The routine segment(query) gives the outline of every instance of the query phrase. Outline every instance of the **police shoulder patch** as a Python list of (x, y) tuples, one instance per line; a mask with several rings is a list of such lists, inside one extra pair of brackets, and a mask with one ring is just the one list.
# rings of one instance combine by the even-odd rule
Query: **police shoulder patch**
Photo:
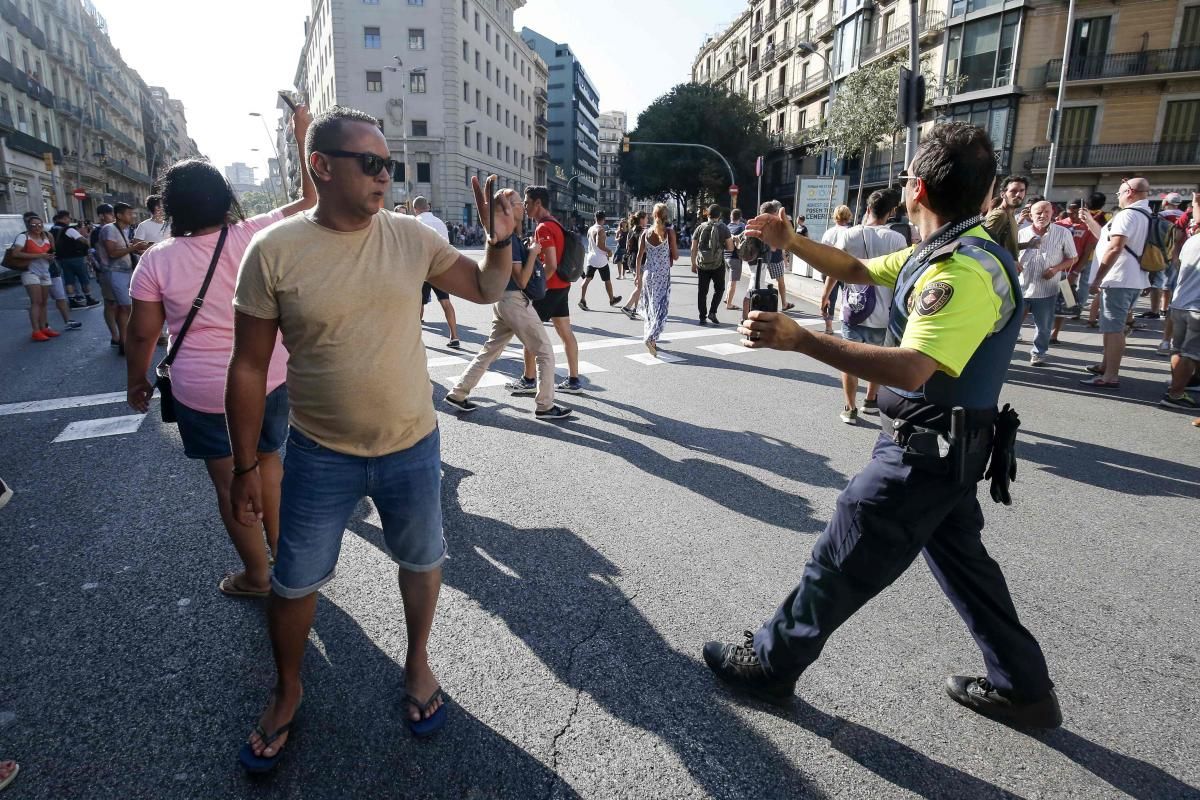
[(936, 281), (926, 285), (922, 290), (916, 306), (917, 313), (924, 316), (933, 315), (945, 307), (952, 298), (954, 291), (951, 285), (942, 281)]

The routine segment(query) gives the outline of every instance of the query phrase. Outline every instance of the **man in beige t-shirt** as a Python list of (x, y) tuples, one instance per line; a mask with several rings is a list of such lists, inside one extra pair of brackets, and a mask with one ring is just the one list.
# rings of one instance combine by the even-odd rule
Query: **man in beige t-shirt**
[(317, 186), (317, 207), (257, 234), (243, 258), (235, 295), (235, 345), (227, 379), (226, 410), (235, 460), (230, 502), (235, 517), (247, 522), (262, 518), (262, 493), (255, 458), (269, 360), (278, 331), (289, 353), (288, 382), (291, 420), (280, 506), (280, 533), (268, 617), (278, 678), (271, 700), (239, 756), (248, 772), (265, 772), (275, 767), (301, 697), (300, 668), (319, 588), (333, 578), (344, 529), (361, 497), (371, 496), (380, 515), (386, 551), (398, 565), (408, 638), (406, 664), (407, 722), (414, 735), (425, 736), (441, 727), (448, 713), (446, 699), (428, 663), (427, 648), (445, 555), (440, 498), (440, 445), (420, 329), (421, 286), (425, 282), (475, 303), (495, 303), (510, 277), (514, 192), (501, 192), (489, 201), (478, 181), (473, 181), (477, 206), (486, 221), (493, 205), (495, 215), (483, 269), (417, 220), (382, 210), (395, 165), (375, 119), (361, 112), (337, 107), (314, 119), (306, 137), (307, 166)]

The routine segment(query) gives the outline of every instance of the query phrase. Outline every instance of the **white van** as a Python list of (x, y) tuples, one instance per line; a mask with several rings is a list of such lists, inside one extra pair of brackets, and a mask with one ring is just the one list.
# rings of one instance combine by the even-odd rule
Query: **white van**
[[(25, 231), (24, 221), (21, 215), (13, 214), (0, 214), (0, 253), (7, 250), (17, 236)], [(20, 272), (0, 267), (0, 281), (4, 281), (19, 278)]]

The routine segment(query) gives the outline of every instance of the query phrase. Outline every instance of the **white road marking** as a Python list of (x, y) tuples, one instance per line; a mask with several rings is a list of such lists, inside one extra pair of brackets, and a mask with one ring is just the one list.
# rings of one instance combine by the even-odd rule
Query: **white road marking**
[(626, 358), (645, 365), (650, 365), (678, 363), (686, 361), (681, 357), (660, 351), (657, 357), (653, 356), (649, 353), (638, 353), (626, 355)]
[(48, 400), (20, 402), (0, 405), (0, 416), (58, 410), (121, 403), (126, 401), (128, 394), (124, 391), (99, 394), (58, 398)]
[(698, 349), (710, 352), (719, 355), (740, 355), (757, 352), (761, 352), (743, 346), (739, 344), (727, 343), (720, 343), (711, 345), (700, 345)]
[[(501, 386), (508, 382), (511, 378), (506, 375), (489, 371), (485, 373), (475, 387), (477, 389), (488, 388), (497, 386)], [(448, 386), (453, 387), (461, 379), (462, 375), (456, 375), (442, 380), (442, 382)]]
[(125, 416), (72, 422), (54, 439), (53, 443), (65, 442), (107, 436), (121, 435), (136, 432), (145, 416), (143, 413)]
[(442, 357), (427, 359), (427, 367), (432, 368), (463, 364), (467, 363), (466, 359), (455, 356), (444, 356)]
[[(606, 369), (590, 362), (580, 361), (578, 365), (580, 375), (599, 373), (606, 372)], [(568, 364), (564, 361), (555, 364), (556, 368), (561, 369), (568, 369)]]

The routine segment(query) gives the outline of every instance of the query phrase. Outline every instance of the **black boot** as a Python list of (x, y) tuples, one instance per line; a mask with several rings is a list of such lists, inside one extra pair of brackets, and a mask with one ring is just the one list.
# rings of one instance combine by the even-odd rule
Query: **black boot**
[(1058, 728), (1062, 722), (1061, 710), (1055, 693), (1052, 689), (1041, 699), (1030, 702), (1015, 702), (995, 688), (986, 677), (951, 676), (947, 679), (946, 691), (953, 700), (981, 715), (1016, 726), (1034, 728)]
[(744, 631), (745, 643), (741, 645), (711, 641), (705, 644), (703, 654), (706, 664), (718, 677), (736, 690), (750, 695), (755, 698), (777, 705), (787, 705), (793, 700), (796, 681), (792, 680), (781, 680), (771, 677), (760, 662), (753, 646), (753, 632)]

